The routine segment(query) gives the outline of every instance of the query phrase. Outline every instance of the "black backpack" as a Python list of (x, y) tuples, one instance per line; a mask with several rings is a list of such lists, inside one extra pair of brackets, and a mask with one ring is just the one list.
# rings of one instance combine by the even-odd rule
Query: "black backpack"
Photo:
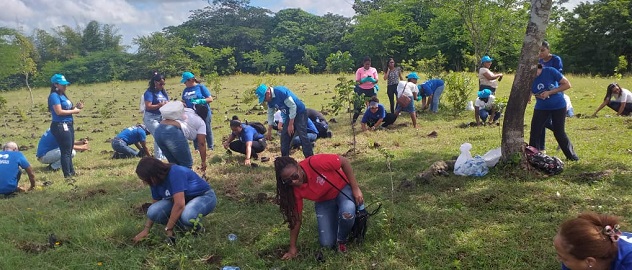
[(266, 134), (267, 131), (266, 126), (259, 122), (246, 122), (247, 125), (249, 125), (255, 129), (258, 133), (262, 134)]
[(528, 162), (534, 167), (545, 173), (549, 175), (556, 175), (562, 172), (564, 168), (564, 163), (558, 158), (549, 156), (541, 152), (534, 147), (528, 145), (525, 150), (527, 157)]

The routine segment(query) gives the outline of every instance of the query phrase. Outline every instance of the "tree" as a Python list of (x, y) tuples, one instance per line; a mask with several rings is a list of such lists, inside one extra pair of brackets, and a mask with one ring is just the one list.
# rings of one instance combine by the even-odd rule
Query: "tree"
[(366, 15), (357, 17), (357, 23), (350, 34), (344, 38), (352, 43), (355, 51), (364, 56), (377, 56), (380, 63), (385, 61), (387, 57), (398, 53), (405, 49), (402, 33), (404, 29), (404, 19), (403, 15), (397, 12), (389, 12), (373, 11)]
[(520, 57), (519, 63), (508, 101), (503, 122), (501, 147), (502, 151), (503, 160), (507, 161), (513, 160), (515, 156), (523, 152), (524, 136), (524, 116), (527, 104), (531, 94), (531, 85), (536, 76), (539, 49), (547, 28), (550, 12), (552, 5), (552, 0), (531, 0), (531, 4), (530, 19), (527, 26)]
[(138, 50), (136, 56), (137, 61), (136, 65), (142, 74), (146, 74), (147, 77), (155, 71), (159, 71), (166, 76), (175, 76), (180, 75), (183, 70), (194, 70), (199, 67), (184, 53), (186, 42), (180, 38), (175, 36), (169, 36), (163, 33), (155, 32), (150, 35), (138, 37), (133, 40), (134, 44), (138, 45)]
[[(2, 60), (3, 65), (1, 73), (5, 74), (5, 77), (19, 75), (19, 77), (23, 78), (30, 95), (32, 106), (34, 106), (34, 100), (32, 90), (29, 84), (29, 77), (37, 72), (37, 66), (35, 62), (37, 58), (37, 52), (32, 42), (26, 37), (16, 30), (5, 28), (0, 28), (0, 51), (2, 51)], [(0, 79), (3, 77), (1, 74)]]

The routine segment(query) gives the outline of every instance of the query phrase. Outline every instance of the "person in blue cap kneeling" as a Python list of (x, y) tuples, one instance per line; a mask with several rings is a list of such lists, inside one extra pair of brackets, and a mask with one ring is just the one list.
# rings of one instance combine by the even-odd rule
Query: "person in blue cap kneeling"
[[(499, 108), (497, 104), (495, 104), (495, 97), (488, 88), (478, 92), (478, 97), (475, 102), (475, 117), (477, 125), (482, 125), (486, 123), (488, 118), (489, 118), (489, 124), (492, 124), (497, 122), (501, 115)], [(491, 118), (488, 117), (492, 114)]]
[(299, 136), (304, 156), (308, 157), (313, 155), (313, 147), (308, 137), (307, 124), (307, 117), (306, 108), (303, 102), (293, 93), (287, 88), (283, 86), (268, 87), (267, 85), (261, 83), (255, 91), (260, 103), (267, 102), (268, 106), (267, 116), (268, 120), (268, 128), (266, 136), (267, 141), (272, 139), (272, 131), (274, 120), (275, 109), (279, 110), (284, 114), (288, 116), (288, 121), (283, 126), (281, 133), (281, 152), (282, 156), (289, 156), (290, 150), (290, 145), (291, 141), (294, 136)]

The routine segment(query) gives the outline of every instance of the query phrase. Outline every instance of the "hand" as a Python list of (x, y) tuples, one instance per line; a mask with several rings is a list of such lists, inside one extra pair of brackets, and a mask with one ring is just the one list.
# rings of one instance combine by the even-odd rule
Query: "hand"
[(551, 94), (551, 91), (544, 91), (542, 92), (538, 95), (540, 99), (544, 99), (548, 98)]
[(246, 158), (244, 164), (248, 166), (252, 165), (251, 164), (251, 160), (248, 158), (247, 160)]
[(365, 131), (369, 130), (368, 129), (366, 126), (362, 126), (362, 130)]
[(363, 195), (360, 189), (358, 188), (357, 188), (352, 191), (356, 204), (356, 205), (360, 205), (364, 203)]
[(375, 131), (376, 130), (376, 126), (374, 126), (370, 128), (372, 129), (370, 130)]
[(33, 185), (29, 187), (31, 188), (28, 189), (28, 191), (30, 191), (34, 190), (35, 186)]
[(597, 117), (597, 113), (595, 113), (590, 116), (592, 117)]
[(296, 248), (297, 247), (290, 247), (288, 251), (283, 255), (282, 260), (289, 260), (296, 257), (298, 252)]
[(206, 172), (207, 166), (205, 162), (204, 162), (203, 162), (200, 167), (200, 170), (204, 172), (205, 170)]
[(167, 237), (173, 237), (174, 235), (173, 229), (167, 231), (166, 229), (165, 233)]
[(83, 109), (84, 105), (82, 101), (79, 101), (78, 103), (77, 101), (76, 108), (81, 109)]
[(225, 149), (228, 149), (229, 147), (229, 143), (227, 142), (223, 142), (222, 144)]
[(293, 136), (294, 132), (294, 125), (292, 124), (288, 124), (288, 128), (287, 131), (290, 136)]
[(272, 141), (272, 136), (271, 132), (268, 132), (265, 136), (266, 140), (270, 141), (271, 139)]
[(138, 243), (139, 242), (148, 236), (149, 232), (150, 231), (146, 228), (138, 234), (132, 239), (134, 243)]

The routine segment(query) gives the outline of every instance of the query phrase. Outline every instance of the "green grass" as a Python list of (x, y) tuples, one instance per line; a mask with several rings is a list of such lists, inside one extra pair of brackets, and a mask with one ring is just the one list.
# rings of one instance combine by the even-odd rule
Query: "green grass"
[[(208, 232), (199, 237), (181, 236), (176, 247), (164, 246), (161, 226), (154, 226), (150, 240), (135, 246), (130, 239), (143, 228), (144, 218), (137, 208), (150, 200), (149, 189), (133, 174), (137, 160), (111, 160), (111, 145), (105, 142), (125, 127), (141, 122), (142, 115), (137, 112), (139, 97), (146, 87), (146, 82), (70, 85), (68, 92), (72, 101), (84, 100), (87, 108), (75, 118), (76, 138), (90, 138), (91, 151), (77, 154), (73, 162), (79, 175), (75, 188), (64, 182), (61, 172), (47, 172), (34, 156), (38, 139), (51, 122), (45, 104), (49, 89), (34, 89), (36, 106), (31, 108), (27, 90), (0, 93), (8, 102), (7, 107), (0, 111), (0, 137), (3, 142), (12, 140), (30, 149), (23, 151), (35, 169), (38, 185), (37, 190), (8, 199), (0, 199), (0, 240), (0, 269), (168, 269), (217, 268), (221, 265), (236, 265), (248, 269), (558, 269), (552, 240), (558, 225), (564, 220), (586, 210), (621, 215), (627, 220), (632, 217), (629, 168), (632, 158), (628, 145), (632, 119), (625, 117), (604, 117), (616, 114), (606, 107), (597, 118), (576, 118), (567, 120), (567, 132), (581, 160), (567, 165), (563, 174), (552, 177), (542, 177), (535, 173), (507, 167), (492, 168), (488, 176), (480, 178), (458, 177), (437, 177), (426, 183), (417, 182), (414, 188), (397, 189), (403, 179), (411, 180), (435, 161), (451, 159), (459, 154), (459, 145), (466, 141), (473, 144), (472, 154), (481, 154), (500, 145), (501, 127), (458, 128), (460, 124), (474, 121), (473, 112), (465, 112), (457, 118), (448, 115), (445, 107), (438, 115), (419, 114), (420, 130), (411, 129), (410, 119), (404, 115), (397, 123), (408, 123), (407, 127), (357, 135), (359, 153), (351, 158), (355, 172), (368, 202), (382, 202), (384, 206), (378, 215), (372, 217), (366, 243), (362, 246), (351, 245), (346, 255), (325, 251), (325, 263), (317, 263), (314, 257), (319, 248), (312, 204), (307, 202), (299, 245), (299, 258), (281, 262), (280, 257), (288, 246), (289, 232), (274, 201), (275, 181), (271, 161), (253, 169), (241, 165), (244, 157), (226, 155), (221, 147), (221, 138), (230, 132), (226, 122), (233, 114), (252, 121), (264, 121), (266, 116), (248, 112), (255, 104), (239, 104), (245, 90), (253, 90), (259, 76), (242, 75), (222, 78), (222, 89), (212, 104), (216, 151), (212, 152), (206, 175), (219, 196), (217, 210), (202, 221)], [(301, 97), (309, 107), (320, 109), (330, 102), (337, 75), (295, 75), (263, 78), (286, 85)], [(601, 101), (610, 79), (568, 76), (573, 86), (569, 91), (576, 113), (590, 116)], [(316, 153), (346, 153), (351, 147), (351, 133), (348, 114), (334, 116), (339, 122), (332, 125), (334, 138), (317, 141)], [(166, 80), (170, 96), (178, 98), (183, 87), (176, 77)], [(548, 154), (562, 157), (552, 134), (547, 132)], [(498, 96), (507, 98), (513, 78), (508, 77), (499, 85)], [(263, 155), (273, 158), (279, 155), (278, 136)], [(377, 142), (392, 156), (390, 172), (383, 154), (370, 146)], [(43, 248), (52, 232), (61, 240), (61, 245), (51, 249)], [(527, 107), (525, 132), (527, 137), (533, 104)], [(226, 237), (230, 233), (235, 233), (239, 239), (231, 244)], [(382, 103), (389, 104), (384, 90), (379, 93)], [(620, 82), (623, 87), (632, 84), (632, 79), (625, 78)], [(438, 132), (438, 138), (427, 138), (427, 134), (434, 130)], [(54, 182), (51, 186), (41, 187), (44, 181)], [(292, 155), (300, 159), (303, 153), (297, 152)]]

